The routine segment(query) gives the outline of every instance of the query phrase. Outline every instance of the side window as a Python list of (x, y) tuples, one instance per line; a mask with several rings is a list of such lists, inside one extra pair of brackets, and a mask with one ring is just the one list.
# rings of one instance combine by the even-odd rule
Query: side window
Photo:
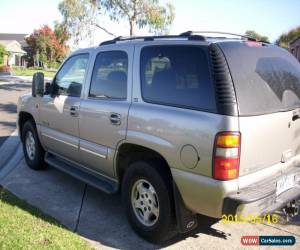
[(128, 57), (125, 51), (110, 51), (108, 52), (101, 52), (97, 55), (93, 71), (89, 96), (96, 98), (121, 99), (126, 99), (127, 95), (127, 84), (128, 62)]
[(76, 55), (68, 59), (62, 67), (58, 73), (55, 78), (55, 83), (58, 93), (59, 94), (72, 96), (79, 97), (81, 93), (82, 85), (84, 81), (85, 74), (87, 69), (88, 59), (89, 58), (88, 54), (79, 54), (81, 55)]
[(213, 85), (210, 77), (208, 60), (206, 51), (202, 48), (198, 46), (181, 46), (176, 45), (172, 46), (151, 46), (143, 48), (141, 54), (141, 73), (142, 95), (144, 100), (149, 102), (194, 109), (206, 110), (214, 112), (216, 109), (216, 105)]

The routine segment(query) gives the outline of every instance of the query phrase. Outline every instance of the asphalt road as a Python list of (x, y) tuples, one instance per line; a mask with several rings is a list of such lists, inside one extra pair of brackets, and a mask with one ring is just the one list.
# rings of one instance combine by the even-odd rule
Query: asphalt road
[(17, 103), (19, 96), (20, 96), (31, 91), (31, 84), (28, 80), (20, 79), (22, 78), (13, 77), (7, 76), (9, 77), (1, 77), (0, 80), (0, 147), (3, 143), (10, 135), (16, 128), (17, 110)]

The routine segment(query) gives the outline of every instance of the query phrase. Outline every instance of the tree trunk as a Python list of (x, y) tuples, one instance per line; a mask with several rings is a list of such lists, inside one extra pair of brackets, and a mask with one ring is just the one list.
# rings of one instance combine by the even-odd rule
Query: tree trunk
[(136, 20), (132, 19), (128, 22), (130, 22), (130, 34), (131, 38), (133, 36), (135, 36), (135, 27), (136, 29), (135, 25), (135, 21)]

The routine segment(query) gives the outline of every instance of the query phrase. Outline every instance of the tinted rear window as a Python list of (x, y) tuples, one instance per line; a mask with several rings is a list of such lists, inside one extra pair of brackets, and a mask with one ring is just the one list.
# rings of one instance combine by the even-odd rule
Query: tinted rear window
[(189, 108), (199, 110), (215, 111), (216, 107), (213, 87), (210, 79), (209, 68), (206, 49), (196, 46), (150, 46), (142, 49), (141, 56), (141, 74), (142, 94), (144, 101), (160, 104), (179, 107)]
[(272, 45), (260, 47), (252, 47), (243, 43), (236, 43), (227, 42), (219, 45), (225, 54), (231, 73), (235, 87), (239, 111), (240, 115), (249, 115), (273, 113), (282, 110), (289, 110), (300, 106), (300, 65), (294, 57), (289, 52)]

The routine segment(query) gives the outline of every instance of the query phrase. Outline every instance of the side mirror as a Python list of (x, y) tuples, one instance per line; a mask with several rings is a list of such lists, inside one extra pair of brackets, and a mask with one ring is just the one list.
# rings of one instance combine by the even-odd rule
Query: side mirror
[(33, 75), (32, 86), (32, 95), (33, 97), (40, 96), (42, 97), (44, 94), (44, 74), (40, 72), (38, 72)]

